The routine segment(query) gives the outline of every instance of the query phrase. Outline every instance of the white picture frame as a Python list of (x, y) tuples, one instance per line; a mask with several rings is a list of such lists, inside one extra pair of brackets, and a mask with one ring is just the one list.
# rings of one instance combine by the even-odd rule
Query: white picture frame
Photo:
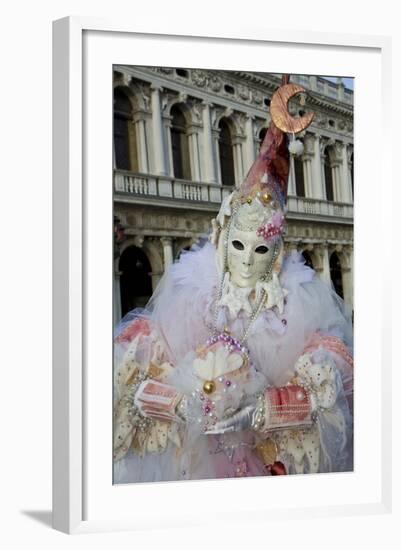
[[(205, 503), (212, 501), (209, 520), (219, 511), (219, 522), (266, 521), (267, 514), (272, 518), (296, 518), (317, 515), (342, 515), (389, 512), (391, 505), (390, 430), (391, 420), (390, 387), (390, 317), (384, 314), (390, 307), (391, 297), (384, 293), (390, 276), (383, 267), (390, 256), (391, 242), (381, 241), (380, 234), (390, 234), (382, 198), (374, 193), (376, 184), (391, 181), (390, 167), (384, 161), (384, 144), (389, 138), (389, 106), (391, 41), (386, 37), (360, 36), (286, 31), (260, 28), (201, 32), (195, 28), (188, 35), (170, 25), (167, 34), (144, 24), (71, 17), (54, 22), (53, 47), (54, 146), (53, 157), (53, 527), (68, 533), (108, 530), (152, 528), (153, 523), (151, 510), (156, 497), (165, 512), (158, 526), (201, 525), (205, 520), (201, 512)], [(259, 71), (266, 47), (272, 53), (266, 72), (280, 72), (355, 76), (355, 185), (356, 191), (355, 274), (355, 392), (355, 472), (346, 474), (327, 474), (316, 476), (289, 476), (279, 479), (218, 480), (214, 481), (112, 486), (111, 448), (112, 320), (111, 263), (112, 238), (111, 223), (112, 202), (111, 163), (107, 164), (112, 157), (111, 104), (107, 107), (112, 85), (112, 63), (183, 66), (190, 56), (192, 66), (232, 68), (239, 63), (248, 63), (251, 50), (253, 66)], [(381, 247), (382, 259), (373, 276), (367, 272), (370, 250)], [(368, 129), (375, 137), (376, 162), (368, 167)], [(362, 236), (372, 225), (372, 211), (376, 230), (370, 233), (369, 247)], [(261, 496), (266, 481), (273, 498), (267, 502)], [(389, 183), (386, 188), (386, 201), (392, 196)], [(102, 315), (95, 314), (100, 301)], [(95, 194), (93, 181), (100, 183)], [(371, 301), (366, 305), (367, 287)], [(364, 194), (357, 193), (363, 182)], [(303, 54), (294, 58), (294, 50)]]

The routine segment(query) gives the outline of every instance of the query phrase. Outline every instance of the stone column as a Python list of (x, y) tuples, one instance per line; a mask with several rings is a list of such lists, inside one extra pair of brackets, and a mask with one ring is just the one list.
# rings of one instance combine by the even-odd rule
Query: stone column
[(171, 132), (172, 118), (164, 116), (163, 120), (164, 132), (164, 137), (166, 144), (165, 159), (166, 157), (166, 170), (168, 175), (174, 178), (174, 173), (173, 152), (172, 147)]
[(344, 192), (343, 196), (344, 198), (344, 202), (352, 203), (353, 199), (352, 194), (352, 188), (351, 179), (350, 168), (348, 160), (348, 147), (344, 144), (342, 151), (342, 159), (343, 169), (342, 173), (343, 187)]
[(353, 146), (349, 145), (347, 148), (347, 156), (348, 178), (349, 184), (350, 202), (352, 203), (354, 202), (354, 198), (353, 179), (353, 173), (352, 175), (353, 168), (352, 163), (353, 165), (351, 158), (353, 154)]
[(353, 272), (352, 268), (353, 262), (353, 252), (351, 247), (345, 248), (340, 255), (341, 268), (342, 274), (342, 282), (343, 288), (344, 302), (353, 310)]
[(343, 200), (342, 189), (341, 172), (340, 167), (340, 160), (339, 162), (338, 160), (331, 163), (331, 166), (333, 178), (333, 187), (334, 201), (337, 202), (344, 202)]
[(220, 159), (219, 148), (219, 130), (215, 129), (216, 130), (212, 130), (212, 134), (214, 146), (215, 155), (216, 163), (216, 167), (217, 183), (222, 184), (221, 171)]
[(314, 247), (314, 258), (316, 259), (316, 263), (315, 270), (321, 280), (322, 280), (330, 286), (331, 286), (330, 266), (329, 257), (328, 245), (323, 243)]
[(325, 197), (324, 188), (324, 183), (322, 161), (321, 149), (320, 142), (320, 135), (316, 134), (310, 138), (313, 139), (313, 145), (314, 153), (312, 161), (312, 168), (313, 190), (313, 197), (321, 200)]
[(203, 125), (203, 148), (204, 152), (203, 157), (203, 180), (208, 183), (217, 183), (216, 156), (214, 141), (212, 133), (211, 118), (211, 114), (210, 110), (213, 105), (205, 101), (202, 103), (203, 109), (202, 115)]
[(237, 189), (241, 184), (243, 180), (244, 175), (243, 170), (242, 145), (242, 140), (239, 136), (235, 136), (232, 141), (233, 143), (233, 152), (234, 162), (235, 180)]
[(295, 174), (294, 157), (291, 153), (290, 155), (290, 165), (288, 183), (288, 195), (293, 196), (297, 195), (296, 194)]
[(145, 173), (150, 173), (149, 164), (148, 142), (147, 135), (146, 120), (142, 113), (138, 113), (134, 118), (136, 134), (137, 141), (138, 163), (138, 168), (140, 172)]
[(153, 143), (154, 159), (154, 167), (156, 174), (167, 175), (167, 169), (164, 146), (164, 133), (162, 119), (162, 115), (160, 95), (163, 88), (153, 85), (151, 87), (152, 122)]
[(320, 170), (320, 179), (322, 183), (322, 198), (323, 200), (327, 200), (326, 188), (325, 173), (324, 169), (325, 153), (325, 149), (327, 144), (327, 140), (320, 139), (319, 142), (319, 148)]
[(305, 193), (306, 198), (313, 198), (313, 186), (312, 177), (311, 158), (311, 154), (307, 153), (302, 154), (303, 168), (304, 175)]
[(201, 173), (199, 152), (198, 139), (198, 127), (193, 125), (188, 128), (189, 149), (191, 172), (192, 180), (197, 182), (201, 181)]
[(164, 267), (165, 270), (172, 264), (174, 260), (173, 253), (173, 239), (170, 237), (163, 237), (162, 236), (161, 241), (163, 247)]

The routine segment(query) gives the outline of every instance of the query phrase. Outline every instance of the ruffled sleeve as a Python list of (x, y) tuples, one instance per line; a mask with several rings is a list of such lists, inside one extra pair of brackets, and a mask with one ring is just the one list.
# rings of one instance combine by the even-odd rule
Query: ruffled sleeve
[(129, 450), (142, 455), (149, 453), (159, 453), (165, 450), (169, 441), (177, 445), (180, 444), (177, 428), (173, 423), (144, 416), (141, 411), (135, 403), (135, 396), (139, 387), (147, 380), (151, 379), (157, 382), (163, 382), (171, 371), (173, 367), (168, 359), (163, 341), (154, 325), (148, 319), (139, 317), (128, 322), (115, 339), (115, 377), (114, 386), (115, 390), (114, 401), (114, 460), (119, 460), (125, 456)]
[(339, 338), (315, 333), (294, 365), (294, 377), (283, 387), (268, 387), (258, 399), (254, 427), (275, 444), (277, 451), (277, 459), (284, 464), (288, 473), (313, 473), (351, 470), (353, 465), (352, 402), (352, 357), (350, 352)]

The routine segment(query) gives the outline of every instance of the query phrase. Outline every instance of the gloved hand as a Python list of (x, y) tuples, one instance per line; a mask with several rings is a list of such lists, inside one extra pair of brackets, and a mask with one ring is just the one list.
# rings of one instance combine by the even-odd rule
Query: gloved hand
[(205, 432), (208, 435), (212, 435), (223, 434), (231, 432), (236, 432), (245, 430), (253, 428), (255, 423), (256, 403), (248, 405), (228, 418), (217, 422), (211, 429)]

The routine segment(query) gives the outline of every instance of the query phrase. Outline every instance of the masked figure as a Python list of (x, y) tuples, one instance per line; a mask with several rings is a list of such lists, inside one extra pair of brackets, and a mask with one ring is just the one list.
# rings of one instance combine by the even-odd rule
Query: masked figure
[(314, 115), (292, 120), (287, 111), (288, 98), (304, 89), (286, 82), (273, 96), (270, 110), (272, 119), (259, 154), (242, 185), (223, 202), (209, 240), (187, 252), (166, 272), (145, 311), (128, 313), (117, 329), (115, 348), (114, 483), (347, 471), (352, 469), (352, 327), (341, 300), (304, 262), (297, 252), (285, 257), (283, 243), (289, 163), (288, 134), (305, 129)]

